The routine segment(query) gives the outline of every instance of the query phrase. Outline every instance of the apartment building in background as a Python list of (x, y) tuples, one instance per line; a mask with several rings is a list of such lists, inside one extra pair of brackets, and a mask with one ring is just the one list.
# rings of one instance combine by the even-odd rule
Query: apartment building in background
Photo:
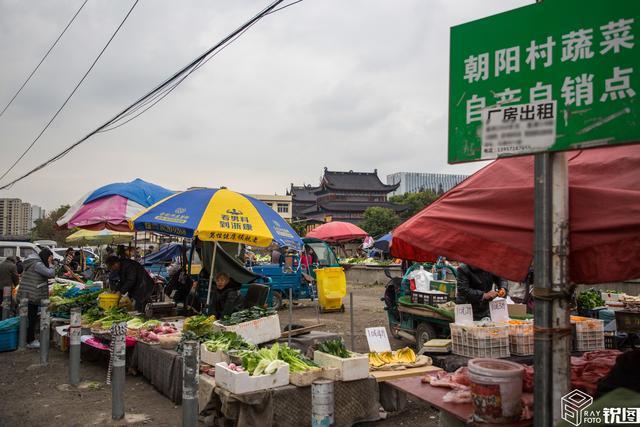
[(467, 175), (444, 174), (434, 173), (398, 172), (387, 176), (387, 185), (398, 185), (391, 195), (401, 195), (407, 193), (414, 193), (426, 190), (431, 190), (438, 194), (442, 194), (448, 191), (468, 177)]
[(292, 197), (289, 195), (274, 195), (256, 194), (248, 195), (263, 202), (280, 215), (280, 216), (287, 221), (291, 221), (293, 208), (292, 207)]
[(39, 206), (35, 205), (31, 205), (31, 228), (35, 228), (35, 221), (39, 219), (44, 219), (46, 214), (45, 209)]
[(17, 198), (4, 198), (0, 200), (0, 235), (5, 236), (21, 236), (28, 235), (32, 227), (32, 210), (31, 205)]

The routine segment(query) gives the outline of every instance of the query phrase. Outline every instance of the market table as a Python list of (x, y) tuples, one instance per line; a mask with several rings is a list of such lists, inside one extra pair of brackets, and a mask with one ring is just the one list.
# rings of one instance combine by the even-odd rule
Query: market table
[[(467, 365), (468, 361), (474, 358), (453, 354), (439, 354), (425, 353), (433, 359), (433, 364), (443, 369), (448, 372), (454, 372), (459, 368)], [(533, 355), (529, 356), (513, 356), (506, 358), (502, 358), (499, 360), (506, 360), (521, 364), (529, 365), (533, 365)]]
[(181, 403), (182, 395), (182, 358), (176, 351), (163, 349), (158, 345), (152, 345), (142, 342), (138, 342), (135, 346), (133, 352), (130, 367), (144, 376), (154, 387), (171, 400), (176, 403)]
[[(416, 377), (410, 377), (389, 381), (387, 384), (397, 389), (413, 396), (437, 408), (441, 411), (441, 419), (440, 424), (449, 426), (460, 425), (466, 425), (491, 426), (492, 424), (477, 423), (473, 421), (473, 405), (470, 403), (448, 403), (443, 400), (443, 396), (448, 393), (451, 389), (440, 387), (435, 387), (421, 382), (420, 378)], [(533, 425), (533, 420), (528, 420), (510, 424), (499, 424), (503, 427), (525, 427)]]
[(370, 375), (375, 378), (379, 385), (379, 390), (380, 402), (383, 409), (388, 412), (392, 412), (401, 411), (406, 408), (407, 402), (406, 394), (391, 386), (387, 382), (392, 380), (410, 377), (422, 377), (425, 373), (430, 372), (441, 371), (441, 368), (434, 366), (424, 366), (420, 367), (400, 370), (380, 371), (370, 371)]
[[(261, 427), (275, 425), (279, 427), (309, 425), (311, 421), (311, 387), (298, 387), (291, 384), (273, 389), (237, 395), (216, 386), (211, 405), (215, 410), (217, 417), (224, 419), (224, 425), (252, 426)], [(379, 419), (379, 406), (378, 385), (374, 378), (370, 377), (365, 379), (346, 382), (334, 381), (334, 427), (350, 426), (358, 422), (374, 421)]]

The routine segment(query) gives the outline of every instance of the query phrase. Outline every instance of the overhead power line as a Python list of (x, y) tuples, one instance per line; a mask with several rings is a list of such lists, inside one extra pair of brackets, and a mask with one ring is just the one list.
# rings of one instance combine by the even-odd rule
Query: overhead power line
[(89, 0), (85, 0), (80, 7), (75, 13), (71, 19), (64, 28), (63, 30), (50, 47), (40, 61), (28, 76), (13, 96), (5, 106), (0, 113), (0, 118), (13, 102), (34, 75), (45, 60), (74, 21), (80, 12), (84, 7)]
[(0, 190), (6, 189), (62, 158), (96, 134), (114, 129), (125, 124), (134, 119), (158, 103), (186, 79), (190, 75), (238, 38), (259, 20), (270, 14), (302, 1), (298, 0), (282, 7), (276, 8), (285, 0), (275, 0), (252, 18), (233, 31), (219, 42), (151, 90), (107, 121), (69, 146), (63, 151), (24, 174), (1, 186)]
[(135, 1), (127, 13), (113, 33), (105, 45), (94, 60), (91, 65), (69, 95), (40, 132), (27, 148), (23, 152), (5, 172), (0, 177), (1, 180), (14, 169), (16, 165), (20, 162), (33, 147), (54, 121), (77, 91), (99, 60), (128, 18), (140, 0), (135, 0)]

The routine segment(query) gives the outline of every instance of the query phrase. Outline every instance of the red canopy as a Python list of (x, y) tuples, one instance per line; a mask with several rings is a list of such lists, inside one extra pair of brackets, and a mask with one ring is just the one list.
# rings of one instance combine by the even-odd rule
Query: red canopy
[[(394, 230), (391, 250), (392, 256), (415, 261), (433, 261), (439, 255), (471, 264), (511, 280), (523, 280), (533, 259), (533, 205), (533, 156), (496, 160), (457, 186), (440, 199)], [(570, 259), (570, 278), (573, 283), (601, 283), (631, 279), (640, 277), (640, 144), (593, 149), (569, 153)]]
[(346, 222), (334, 221), (322, 225), (309, 232), (306, 236), (320, 239), (331, 242), (343, 242), (352, 240), (363, 239), (369, 235), (366, 232), (356, 225)]

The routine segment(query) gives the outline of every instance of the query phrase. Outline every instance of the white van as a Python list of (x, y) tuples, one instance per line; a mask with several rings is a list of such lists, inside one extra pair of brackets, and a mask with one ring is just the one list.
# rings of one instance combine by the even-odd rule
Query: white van
[[(19, 256), (23, 260), (33, 254), (38, 254), (41, 249), (36, 245), (30, 242), (22, 241), (0, 241), (0, 262), (5, 260), (9, 256)], [(53, 254), (55, 261), (62, 261), (63, 257), (59, 255), (54, 252)]]

